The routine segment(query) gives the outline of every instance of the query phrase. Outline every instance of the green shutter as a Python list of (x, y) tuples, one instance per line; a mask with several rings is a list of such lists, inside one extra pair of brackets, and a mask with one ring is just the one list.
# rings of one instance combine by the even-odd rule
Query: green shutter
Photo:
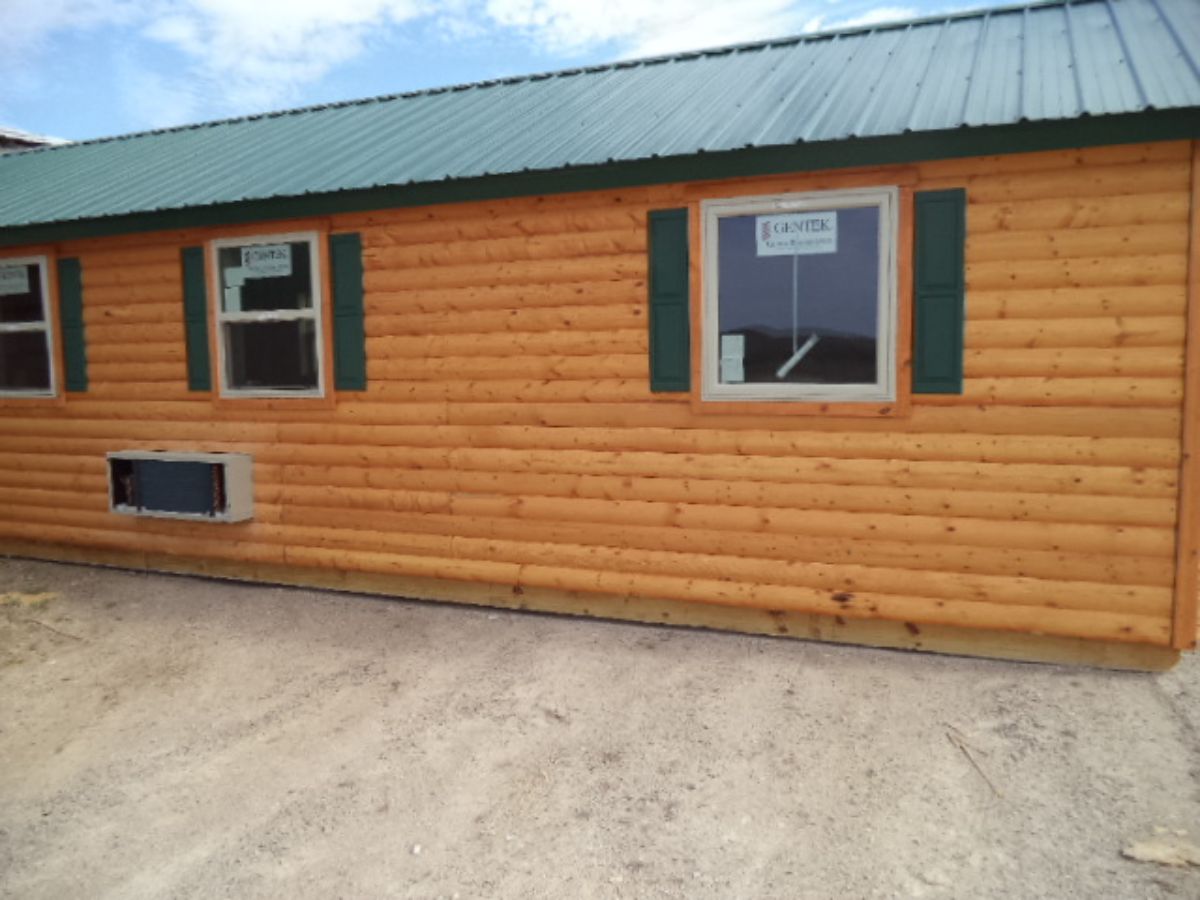
[(332, 271), (333, 299), (335, 386), (338, 390), (366, 390), (367, 384), (364, 315), (363, 269), (361, 236), (356, 233), (332, 234), (329, 239), (329, 248)]
[(203, 247), (187, 247), (182, 249), (182, 266), (184, 315), (186, 338), (188, 389), (194, 391), (211, 391), (211, 384), (205, 255)]
[(687, 392), (691, 387), (689, 256), (688, 213), (686, 209), (657, 210), (649, 213), (649, 306), (650, 388), (656, 392)]
[(65, 390), (69, 392), (84, 392), (88, 387), (85, 328), (83, 314), (83, 295), (81, 262), (76, 258), (62, 258), (57, 261), (59, 300), (59, 317), (65, 378)]
[(965, 229), (966, 195), (964, 189), (918, 192), (915, 197), (914, 324), (913, 393), (958, 394), (963, 393), (963, 343), (965, 323)]

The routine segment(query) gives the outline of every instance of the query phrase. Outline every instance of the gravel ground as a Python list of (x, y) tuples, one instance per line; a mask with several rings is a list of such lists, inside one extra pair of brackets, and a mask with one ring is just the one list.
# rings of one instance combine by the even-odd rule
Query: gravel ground
[(1141, 838), (1200, 843), (1200, 660), (1190, 655), (1172, 672), (1151, 676), (929, 656), (688, 630), (618, 624), (3, 559), (0, 563), (0, 738), (0, 898), (388, 897), (444, 898), (1200, 898), (1200, 870), (1126, 860), (1121, 849)]

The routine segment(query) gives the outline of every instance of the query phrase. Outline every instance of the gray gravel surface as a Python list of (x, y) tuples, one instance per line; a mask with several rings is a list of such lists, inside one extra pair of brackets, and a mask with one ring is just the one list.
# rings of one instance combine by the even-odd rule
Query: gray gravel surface
[(1192, 655), (1166, 675), (1141, 675), (919, 655), (716, 633), (540, 616), (15, 560), (0, 560), (0, 592), (56, 593), (44, 603), (0, 606), (0, 898), (659, 898), (1200, 898), (1200, 870), (1130, 861), (1119, 852), (1130, 842), (1158, 834), (1200, 842), (1200, 661)]

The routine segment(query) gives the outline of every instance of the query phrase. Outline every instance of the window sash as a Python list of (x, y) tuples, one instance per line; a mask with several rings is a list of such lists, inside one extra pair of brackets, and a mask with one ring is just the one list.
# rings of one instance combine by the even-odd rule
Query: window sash
[[(798, 402), (893, 402), (896, 395), (896, 348), (898, 315), (897, 246), (899, 235), (899, 190), (893, 186), (860, 189), (746, 197), (705, 201), (701, 203), (702, 225), (702, 256), (704, 280), (702, 298), (701, 399), (720, 401)], [(719, 315), (719, 223), (722, 218), (750, 215), (763, 215), (814, 210), (839, 210), (875, 207), (879, 209), (878, 286), (876, 332), (876, 381), (868, 384), (760, 383), (725, 384), (720, 382)]]
[(294, 321), (304, 319), (317, 319), (316, 311), (311, 309), (298, 310), (262, 311), (253, 312), (221, 313), (219, 319), (221, 323), (258, 322), (279, 322)]
[(250, 391), (271, 390), (290, 395), (310, 392), (315, 389), (318, 375), (316, 332), (315, 323), (310, 319), (303, 318), (283, 321), (251, 321), (225, 322), (223, 336), (230, 350), (229, 361), (231, 380), (236, 377), (241, 390)]
[(42, 317), (39, 321), (0, 323), (0, 333), (43, 332), (45, 341), (47, 365), (49, 369), (47, 381), (49, 386), (47, 389), (20, 389), (8, 388), (0, 384), (0, 397), (26, 398), (33, 397), (57, 397), (58, 387), (54, 352), (52, 308), (49, 299), (49, 286), (47, 281), (48, 265), (47, 258), (43, 256), (0, 259), (0, 265), (36, 265), (39, 270), (40, 300)]
[[(320, 279), (320, 245), (316, 232), (307, 232), (227, 238), (210, 242), (210, 263), (213, 272), (215, 321), (220, 396), (248, 398), (311, 397), (325, 397), (326, 365), (324, 346), (323, 285)], [(246, 312), (226, 312), (223, 308), (221, 289), (223, 283), (219, 250), (231, 247), (244, 247), (268, 244), (295, 243), (303, 241), (309, 244), (309, 277), (312, 302), (309, 307), (296, 309), (265, 310)], [(310, 389), (239, 387), (231, 384), (231, 364), (226, 325), (297, 321), (311, 319), (314, 323), (315, 354), (317, 369), (317, 387)]]

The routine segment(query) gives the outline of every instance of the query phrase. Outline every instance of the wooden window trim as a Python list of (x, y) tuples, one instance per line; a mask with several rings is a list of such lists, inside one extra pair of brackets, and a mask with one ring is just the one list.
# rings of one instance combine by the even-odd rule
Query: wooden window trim
[[(689, 202), (692, 352), (692, 388), (688, 396), (692, 412), (697, 415), (733, 416), (742, 415), (788, 416), (811, 415), (868, 418), (908, 417), (912, 408), (912, 324), (913, 304), (912, 257), (914, 250), (914, 217), (913, 202), (915, 178), (907, 171), (879, 178), (875, 184), (866, 184), (863, 180), (820, 182), (810, 186), (802, 183), (785, 193), (839, 193), (885, 185), (897, 190), (896, 224), (894, 233), (896, 294), (893, 329), (893, 356), (894, 398), (889, 401), (740, 400), (708, 399), (703, 396), (705, 321), (705, 262), (703, 256), (703, 204), (709, 197), (693, 199)], [(770, 193), (743, 186), (744, 190), (724, 196), (775, 196), (782, 192)]]
[[(65, 374), (62, 369), (61, 348), (61, 333), (57, 313), (60, 301), (58, 287), (56, 255), (50, 248), (25, 248), (19, 255), (0, 256), (0, 265), (37, 263), (41, 269), (42, 300), (44, 319), (44, 325), (39, 329), (45, 333), (48, 344), (48, 353), (51, 386), (49, 392), (11, 391), (0, 388), (0, 409), (12, 408), (25, 409), (43, 407), (58, 407), (66, 404), (66, 392), (63, 388)], [(11, 331), (36, 329), (10, 329), (0, 326), (0, 330)]]
[[(328, 255), (328, 229), (317, 224), (302, 230), (256, 231), (237, 229), (204, 241), (207, 276), (210, 357), (214, 366), (212, 396), (214, 406), (270, 411), (283, 409), (326, 408), (334, 405), (335, 393), (333, 379), (330, 262)], [(296, 242), (302, 240), (309, 242), (311, 280), (314, 296), (312, 319), (316, 324), (316, 352), (318, 367), (318, 389), (313, 391), (253, 390), (230, 389), (227, 383), (226, 357), (224, 345), (219, 250), (224, 247), (286, 242)]]

